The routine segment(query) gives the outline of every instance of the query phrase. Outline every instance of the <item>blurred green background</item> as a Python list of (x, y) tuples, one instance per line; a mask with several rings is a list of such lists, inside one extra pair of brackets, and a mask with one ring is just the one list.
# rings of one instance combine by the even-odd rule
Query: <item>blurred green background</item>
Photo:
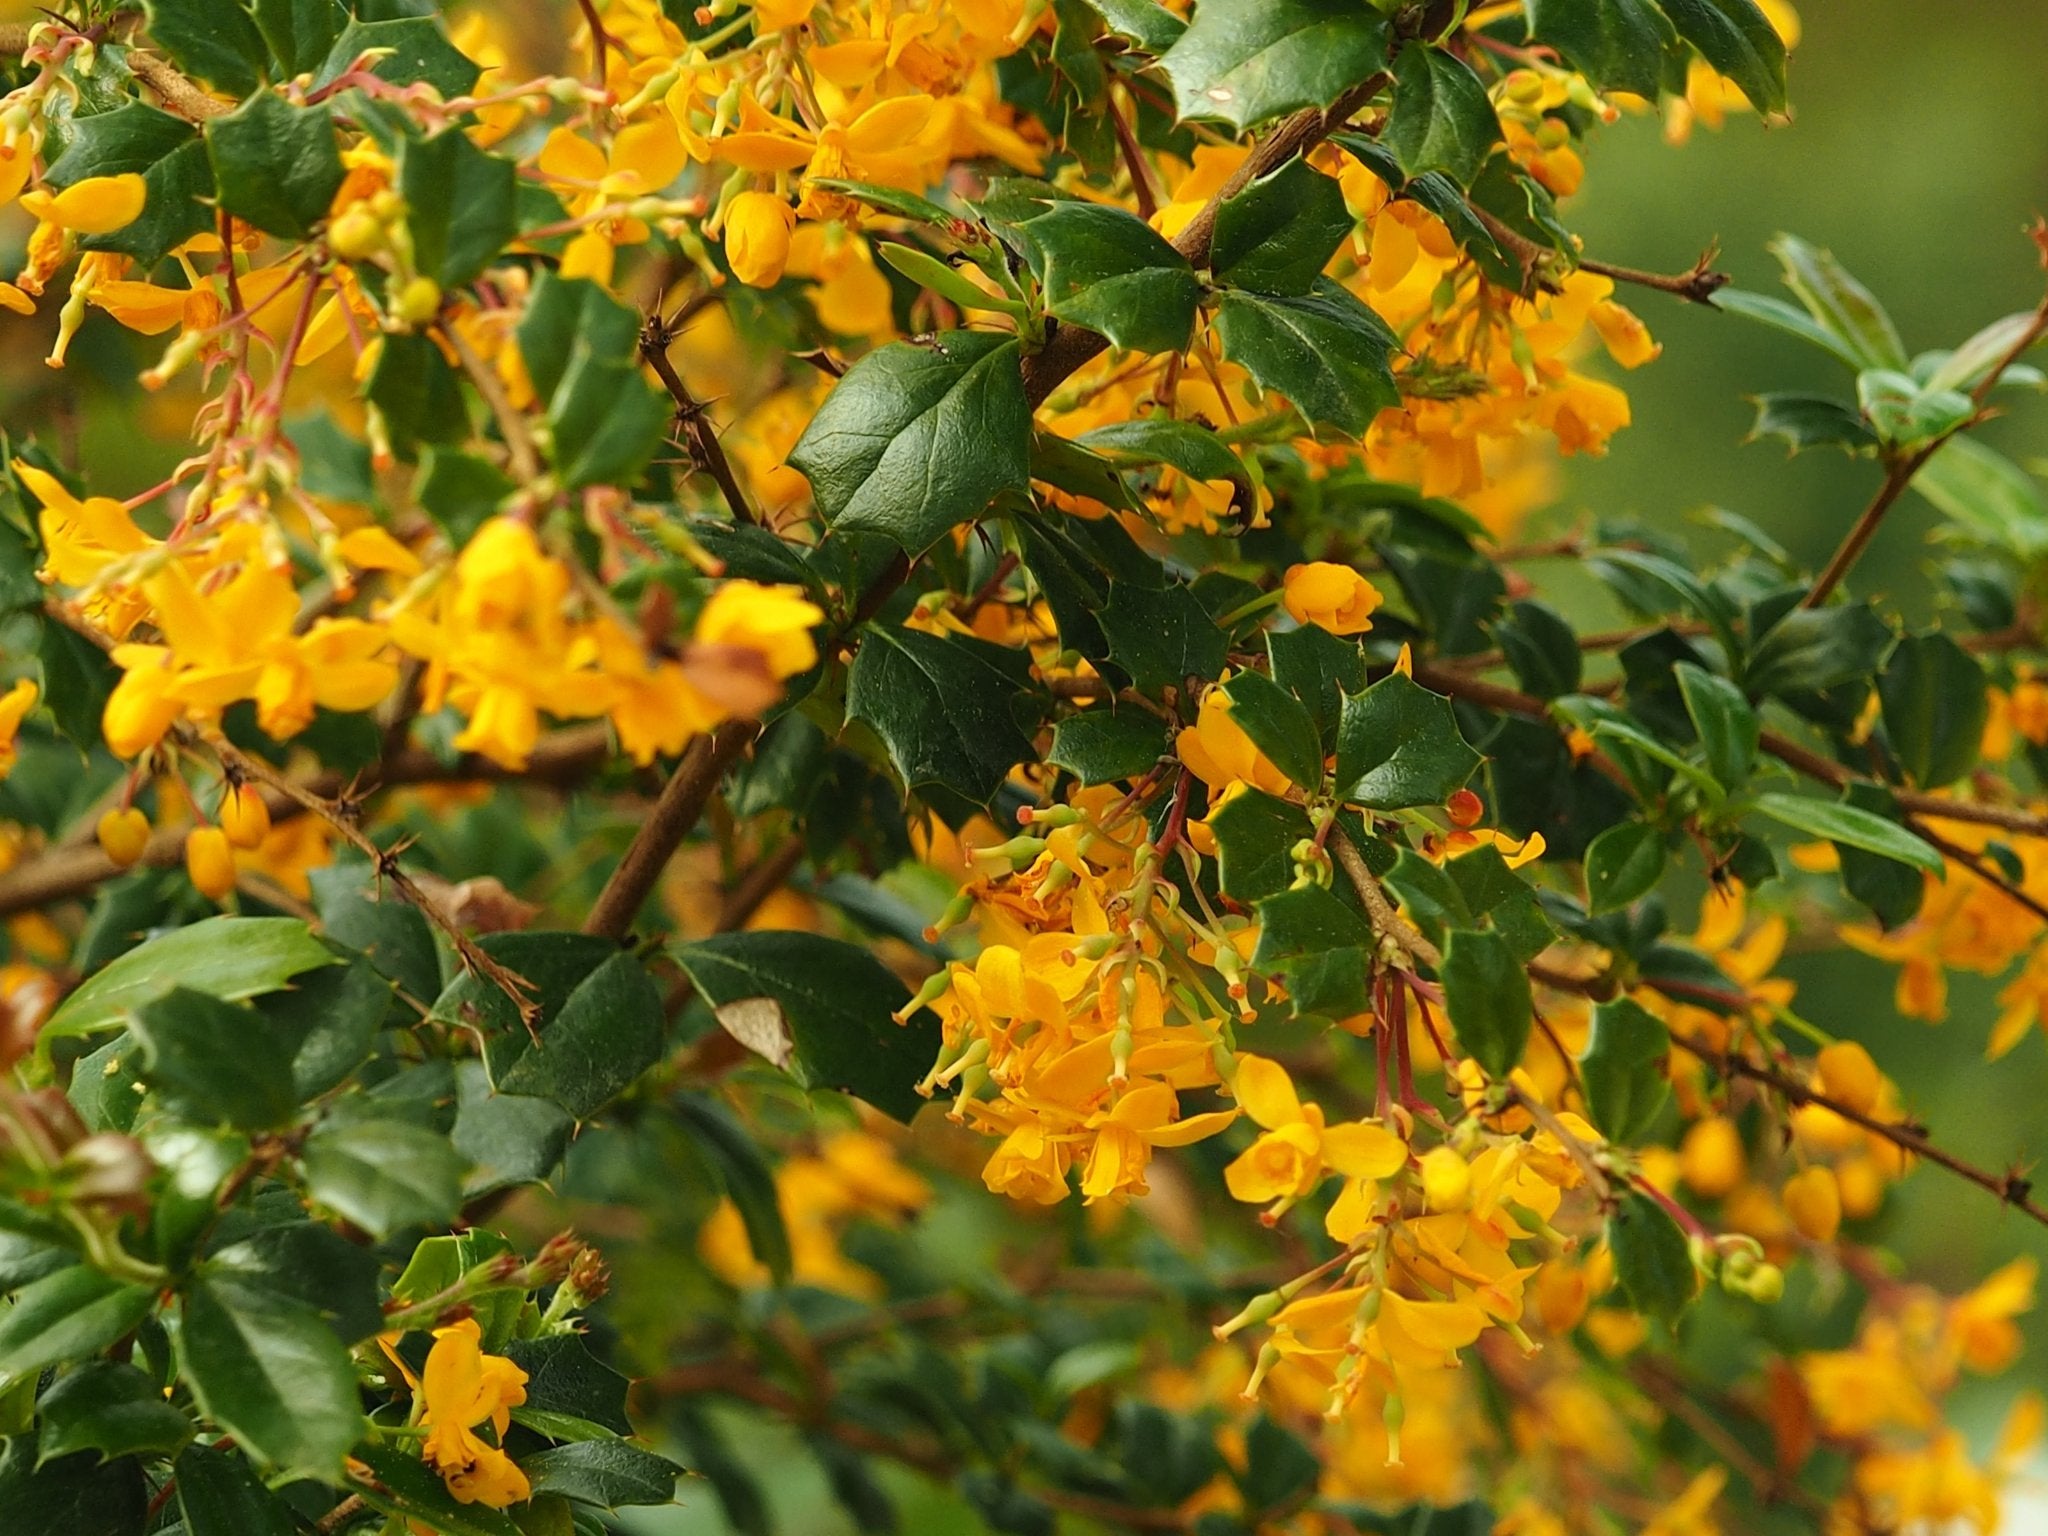
[[(1987, 321), (2036, 303), (2044, 280), (2025, 227), (2048, 210), (2048, 7), (2039, 0), (1802, 0), (1803, 39), (1792, 60), (1793, 123), (1768, 130), (1748, 115), (1673, 150), (1654, 119), (1628, 119), (1593, 140), (1584, 191), (1568, 210), (1590, 253), (1624, 265), (1683, 271), (1711, 239), (1740, 287), (1783, 294), (1766, 241), (1787, 230), (1829, 249), (1886, 303), (1911, 352), (1954, 345)], [(1743, 443), (1755, 414), (1745, 396), (1769, 390), (1818, 390), (1853, 398), (1845, 368), (1778, 332), (1649, 293), (1625, 295), (1666, 348), (1663, 357), (1626, 378), (1635, 418), (1604, 460), (1571, 460), (1557, 518), (1634, 515), (1685, 535), (1705, 559), (1727, 548), (1726, 536), (1699, 526), (1691, 515), (1714, 505), (1745, 514), (1811, 566), (1823, 562), (1876, 486), (1877, 470), (1830, 450), (1788, 459), (1782, 439)], [(1944, 1145), (1994, 1170), (2048, 1153), (2048, 1039), (2036, 1034), (1995, 1065), (1981, 1059), (1994, 1014), (1995, 983), (1954, 975), (1949, 1022), (1935, 1028), (1897, 1016), (1889, 966), (1833, 948), (1787, 959), (1803, 1013), (1826, 1029), (1864, 1041)], [(1938, 1170), (1924, 1169), (1896, 1191), (1885, 1235), (1920, 1275), (1945, 1288), (1964, 1290), (2018, 1251), (2048, 1257), (2048, 1233)], [(1891, 595), (1909, 615), (1929, 612), (1932, 509), (1911, 495), (1895, 510), (1854, 576), (1856, 592)], [(1967, 1388), (1969, 1427), (1983, 1434), (2023, 1382), (2048, 1387), (2048, 1317), (2034, 1316), (2028, 1357), (2009, 1376)], [(2048, 400), (2009, 394), (2009, 418), (1988, 428), (1989, 439), (2023, 463), (2048, 456)], [(2048, 1505), (2011, 1517), (2010, 1531), (2048, 1530)]]

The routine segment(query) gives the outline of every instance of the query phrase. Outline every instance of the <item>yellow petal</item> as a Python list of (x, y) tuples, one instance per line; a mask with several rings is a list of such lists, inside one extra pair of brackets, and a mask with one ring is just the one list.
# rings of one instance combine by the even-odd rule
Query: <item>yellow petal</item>
[(1285, 1069), (1271, 1059), (1243, 1053), (1238, 1059), (1237, 1071), (1232, 1083), (1232, 1091), (1245, 1110), (1257, 1124), (1270, 1131), (1304, 1119), (1299, 1101)]
[(1404, 1166), (1408, 1159), (1408, 1148), (1398, 1135), (1382, 1125), (1361, 1121), (1328, 1125), (1323, 1134), (1324, 1159), (1338, 1171), (1353, 1178), (1374, 1179), (1388, 1177)]
[(117, 176), (93, 177), (79, 181), (52, 197), (46, 193), (29, 193), (22, 198), (22, 205), (45, 221), (87, 236), (111, 233), (128, 225), (142, 212), (146, 197), (146, 185), (140, 173), (125, 173)]

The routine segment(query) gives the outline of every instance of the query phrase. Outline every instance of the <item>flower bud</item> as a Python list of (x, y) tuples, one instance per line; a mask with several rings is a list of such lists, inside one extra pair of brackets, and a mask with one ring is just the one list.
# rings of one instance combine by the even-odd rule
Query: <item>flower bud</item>
[(1462, 1208), (1470, 1193), (1470, 1169), (1465, 1159), (1454, 1149), (1448, 1146), (1439, 1146), (1424, 1154), (1421, 1160), (1422, 1181), (1426, 1203), (1433, 1213)]
[(1852, 1041), (1837, 1041), (1820, 1051), (1816, 1064), (1821, 1084), (1826, 1093), (1844, 1106), (1859, 1113), (1868, 1114), (1875, 1108), (1881, 1093), (1882, 1077), (1868, 1051), (1861, 1045)]
[(201, 894), (216, 902), (224, 900), (236, 887), (236, 869), (232, 848), (225, 832), (217, 827), (203, 827), (192, 832), (186, 842), (185, 859), (188, 876)]
[(131, 806), (108, 811), (99, 818), (96, 829), (97, 840), (106, 856), (117, 866), (124, 869), (130, 867), (140, 860), (147, 848), (151, 832), (149, 820), (140, 810)]
[(790, 254), (790, 236), (796, 214), (784, 199), (768, 192), (746, 191), (735, 197), (727, 209), (724, 224), (724, 249), (734, 276), (750, 287), (771, 287), (781, 278)]
[(387, 236), (383, 223), (361, 204), (351, 206), (331, 223), (328, 232), (328, 245), (336, 255), (351, 261), (363, 260), (385, 247)]
[(1739, 1130), (1733, 1121), (1724, 1116), (1710, 1116), (1697, 1122), (1687, 1130), (1679, 1149), (1680, 1172), (1687, 1186), (1704, 1199), (1722, 1199), (1740, 1184), (1746, 1173), (1746, 1156)]
[(401, 320), (416, 326), (430, 322), (439, 311), (442, 295), (441, 287), (433, 279), (423, 276), (416, 276), (403, 285), (395, 298), (394, 311)]
[(218, 822), (228, 841), (235, 848), (252, 850), (260, 846), (271, 832), (271, 818), (267, 805), (256, 787), (245, 784), (232, 785), (224, 792), (218, 811)]
[(1840, 1226), (1842, 1211), (1839, 1187), (1832, 1171), (1825, 1166), (1812, 1166), (1786, 1180), (1780, 1196), (1787, 1215), (1797, 1230), (1810, 1241), (1825, 1243), (1833, 1240)]

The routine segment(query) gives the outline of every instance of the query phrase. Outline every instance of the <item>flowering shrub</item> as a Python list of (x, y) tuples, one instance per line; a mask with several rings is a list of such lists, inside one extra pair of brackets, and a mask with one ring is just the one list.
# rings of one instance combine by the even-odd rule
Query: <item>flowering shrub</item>
[[(2027, 384), (2048, 302), (1910, 355), (1877, 298), (1813, 245), (1778, 243), (1789, 298), (1601, 260), (1565, 223), (1587, 140), (1622, 113), (1660, 111), (1673, 141), (1742, 109), (1781, 115), (1796, 17), (1777, 0), (893, 0), (578, 0), (538, 36), (513, 9), (370, 0), (78, 0), (1, 33), (0, 204), (26, 240), (0, 285), (7, 345), (63, 369), (133, 357), (142, 393), (84, 405), (139, 429), (132, 462), (81, 463), (58, 416), (7, 423), (0, 518), (0, 1528), (104, 1536), (312, 1531), (568, 1536), (704, 1478), (739, 1531), (794, 1528), (750, 1438), (764, 1420), (864, 1531), (941, 1485), (989, 1530), (1611, 1533), (1990, 1531), (2041, 1410), (2021, 1397), (1996, 1445), (1970, 1444), (1943, 1414), (1950, 1389), (2013, 1363), (2035, 1276), (2024, 1258), (1945, 1296), (1875, 1247), (1894, 1183), (1952, 1177), (2040, 1222), (2027, 1180), (1957, 1158), (1842, 1019), (1774, 973), (1788, 942), (1841, 942), (1898, 964), (1900, 1007), (1939, 1020), (1951, 968), (2005, 978), (1990, 1049), (2021, 1050), (2048, 1016), (2048, 681), (2031, 670), (2048, 512), (2027, 473), (1970, 434)], [(1630, 413), (1614, 377), (1659, 355), (1635, 304), (1695, 303), (1794, 335), (1847, 373), (1831, 394), (1761, 393), (1757, 431), (1864, 460), (1875, 489), (1817, 575), (1732, 515), (1739, 553), (1704, 571), (1659, 533), (1616, 520), (1531, 543), (1556, 455), (1599, 454)], [(1910, 489), (1941, 512), (1952, 600), (1921, 629), (1856, 581), (1862, 548)], [(1575, 558), (1635, 622), (1617, 634), (1535, 598), (1527, 566)]]

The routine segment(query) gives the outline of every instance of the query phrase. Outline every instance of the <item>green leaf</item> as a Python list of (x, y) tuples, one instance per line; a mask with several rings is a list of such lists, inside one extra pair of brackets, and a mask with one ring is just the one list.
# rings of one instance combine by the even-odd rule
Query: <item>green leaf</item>
[(1635, 1310), (1671, 1325), (1691, 1303), (1699, 1281), (1683, 1230), (1654, 1199), (1632, 1190), (1624, 1195), (1606, 1223), (1606, 1235), (1619, 1283)]
[(1484, 930), (1452, 929), (1448, 936), (1439, 973), (1446, 1009), (1462, 1049), (1479, 1063), (1490, 1079), (1504, 1082), (1520, 1061), (1533, 1021), (1533, 1001), (1525, 967), (1503, 935)]
[(1395, 89), (1392, 110), (1380, 139), (1393, 151), (1410, 177), (1440, 170), (1461, 185), (1470, 185), (1492, 147), (1501, 140), (1501, 128), (1485, 86), (1465, 63), (1453, 55), (1416, 39), (1404, 44), (1394, 64)]
[(349, 11), (339, 0), (253, 0), (254, 20), (266, 44), (287, 77), (310, 72), (318, 68), (350, 21)]
[[(222, 208), (265, 232), (292, 240), (303, 239), (325, 217), (344, 176), (332, 112), (326, 105), (303, 108), (291, 106), (273, 92), (261, 92), (228, 115), (207, 122), (205, 137)], [(209, 11), (234, 12), (247, 24), (247, 16), (232, 7), (209, 6)]]
[(1061, 721), (1055, 726), (1052, 744), (1044, 759), (1049, 765), (1065, 769), (1087, 786), (1137, 779), (1151, 770), (1171, 747), (1164, 723), (1156, 716), (1135, 707), (1089, 710)]
[(521, 1459), (536, 1494), (557, 1493), (583, 1503), (607, 1509), (639, 1505), (668, 1505), (674, 1500), (675, 1482), (684, 1469), (664, 1458), (622, 1441), (594, 1440), (549, 1448)]
[(240, 1452), (192, 1444), (179, 1455), (173, 1467), (180, 1514), (187, 1536), (298, 1536), (301, 1526), (289, 1510), (262, 1483)]
[(670, 400), (645, 379), (639, 360), (640, 314), (588, 279), (563, 279), (547, 273), (540, 280), (517, 331), (518, 346), (539, 398), (545, 402), (553, 462), (566, 488), (575, 489), (596, 484), (628, 485), (635, 481), (659, 445), (673, 413)]
[(1423, 805), (1443, 805), (1465, 782), (1482, 759), (1463, 739), (1448, 699), (1422, 688), (1406, 675), (1393, 673), (1360, 693), (1345, 695), (1337, 742), (1336, 782), (1340, 799), (1373, 810), (1396, 810)]
[[(443, 1293), (474, 1272), (514, 1251), (505, 1236), (487, 1229), (473, 1228), (461, 1233), (426, 1238), (415, 1246), (405, 1268), (391, 1288), (394, 1299), (416, 1305)], [(488, 1351), (498, 1351), (509, 1341), (525, 1303), (525, 1291), (488, 1273), (472, 1283), (484, 1287), (476, 1294), (475, 1311), (481, 1330), (481, 1347)]]
[(1976, 767), (1989, 709), (1988, 685), (1983, 666), (1948, 634), (1937, 632), (1903, 637), (1894, 648), (1877, 680), (1886, 737), (1911, 783), (1925, 790), (1952, 783)]
[(1866, 604), (1856, 603), (1817, 608), (1795, 608), (1758, 640), (1748, 660), (1744, 681), (1746, 692), (1756, 695), (1822, 691), (1869, 677), (1893, 639), (1890, 627)]
[(622, 952), (607, 960), (576, 986), (558, 1013), (541, 1031), (539, 1046), (531, 1045), (523, 1031), (508, 1033), (492, 1043), (490, 1066), (496, 1086), (503, 1092), (550, 1099), (580, 1121), (591, 1117), (614, 1099), (660, 1058), (667, 1023), (660, 992), (638, 959)]
[(378, 1445), (364, 1447), (355, 1458), (369, 1468), (371, 1476), (350, 1473), (349, 1486), (374, 1510), (397, 1519), (404, 1530), (407, 1522), (416, 1522), (444, 1536), (523, 1536), (510, 1517), (485, 1505), (457, 1503), (440, 1476), (418, 1456), (416, 1448)]
[(1350, 86), (1361, 82), (1386, 65), (1388, 24), (1365, 5), (1346, 0), (1201, 0), (1191, 25), (1158, 60), (1170, 80), (1181, 119), (1216, 118), (1243, 130), (1296, 109), (1330, 106)]
[(1263, 673), (1246, 669), (1222, 686), (1229, 703), (1229, 717), (1291, 782), (1312, 793), (1320, 789), (1324, 772), (1324, 757), (1314, 720), (1305, 705)]
[(407, 139), (400, 153), (399, 188), (406, 201), (417, 270), (447, 289), (468, 283), (482, 272), (517, 234), (516, 179), (513, 163), (478, 148), (461, 128), (449, 128), (426, 139)]
[(367, 65), (370, 73), (399, 86), (421, 81), (434, 87), (444, 99), (469, 93), (481, 78), (479, 68), (448, 40), (437, 19), (429, 17), (401, 17), (383, 20), (351, 22), (334, 44), (314, 79), (315, 88), (331, 84), (364, 54), (375, 50), (380, 55)]
[(1256, 905), (1261, 930), (1251, 964), (1256, 971), (1283, 976), (1296, 1012), (1343, 1019), (1364, 1011), (1368, 1005), (1368, 959), (1373, 937), (1362, 915), (1323, 886), (1310, 884), (1260, 900)]
[(516, 488), (511, 479), (489, 460), (451, 448), (433, 445), (421, 455), (419, 476), (414, 485), (414, 498), (447, 535), (453, 547), (463, 548), (481, 525), (491, 517)]
[(1102, 333), (1117, 347), (1149, 352), (1176, 352), (1185, 348), (1190, 338), (1200, 286), (1186, 258), (1139, 217), (1120, 208), (1078, 201), (1055, 201), (1042, 213), (1017, 226), (1045, 295), (1047, 311), (1062, 321)]
[(319, 1204), (380, 1239), (404, 1228), (447, 1222), (457, 1211), (462, 1201), (462, 1165), (447, 1137), (403, 1121), (367, 1119), (327, 1123), (313, 1133), (300, 1153), (309, 1195)]
[(70, 118), (61, 153), (50, 162), (42, 178), (47, 185), (61, 189), (88, 178), (147, 172), (153, 166), (197, 139), (192, 125), (155, 107), (132, 101), (111, 111)]
[(1271, 294), (1298, 295), (1307, 293), (1355, 225), (1336, 178), (1318, 172), (1299, 156), (1253, 181), (1224, 201), (1219, 208), (1210, 249), (1210, 269), (1217, 280), (1232, 286)]
[(1525, 962), (1533, 959), (1556, 938), (1556, 932), (1530, 884), (1511, 869), (1496, 846), (1485, 845), (1446, 861), (1442, 871), (1463, 899), (1469, 919), (1480, 920), (1507, 940), (1516, 956)]
[(900, 1026), (891, 1015), (908, 1001), (908, 989), (866, 948), (800, 931), (724, 934), (669, 949), (728, 1033), (808, 1087), (844, 1090), (907, 1123), (924, 1101), (914, 1089), (936, 1057), (939, 1043), (936, 1019), (923, 1010)]
[(421, 334), (386, 334), (381, 339), (379, 353), (366, 393), (386, 421), (394, 453), (403, 460), (413, 460), (425, 444), (447, 444), (468, 438), (472, 427), (457, 373), (431, 338)]
[(1287, 890), (1296, 875), (1291, 849), (1314, 832), (1304, 808), (1256, 789), (1246, 789), (1215, 811), (1209, 823), (1219, 849), (1219, 882), (1225, 894), (1245, 905)]
[(38, 1465), (34, 1436), (19, 1433), (0, 1443), (0, 1514), (4, 1514), (9, 1533), (60, 1533), (64, 1536), (138, 1536), (146, 1529), (150, 1491), (139, 1462), (131, 1457), (105, 1463), (87, 1452)]
[(1854, 406), (1831, 398), (1798, 393), (1768, 393), (1754, 397), (1758, 415), (1749, 435), (1752, 441), (1771, 434), (1784, 438), (1793, 453), (1817, 446), (1840, 446), (1853, 454), (1876, 444), (1876, 436)]
[(289, 1055), (296, 1099), (302, 1103), (337, 1088), (368, 1056), (376, 1034), (392, 1007), (393, 985), (366, 960), (357, 960), (300, 977), (290, 989), (265, 996), (255, 1006), (266, 1030), (276, 1036)]
[(1685, 707), (1700, 738), (1710, 773), (1723, 788), (1736, 789), (1747, 779), (1755, 764), (1761, 728), (1757, 715), (1740, 689), (1729, 681), (1688, 662), (1678, 662), (1674, 669)]
[(792, 1260), (790, 1243), (773, 1174), (760, 1147), (722, 1106), (707, 1098), (681, 1096), (674, 1102), (677, 1113), (719, 1175), (724, 1191), (741, 1217), (751, 1254), (768, 1269), (777, 1284), (789, 1283)]
[(1618, 88), (1654, 102), (1661, 91), (1664, 54), (1677, 43), (1677, 34), (1661, 10), (1650, 0), (1526, 0), (1531, 39), (1555, 47), (1596, 89)]
[(1246, 368), (1262, 387), (1281, 393), (1313, 423), (1356, 437), (1362, 436), (1381, 410), (1399, 403), (1388, 359), (1396, 343), (1380, 317), (1348, 291), (1327, 278), (1318, 278), (1309, 293), (1298, 296), (1271, 296), (1233, 290), (1225, 291), (1213, 321), (1226, 358)]
[(1669, 1095), (1669, 1084), (1662, 1070), (1671, 1045), (1666, 1026), (1637, 1002), (1623, 996), (1596, 1005), (1586, 1046), (1578, 1059), (1589, 1116), (1603, 1135), (1616, 1144), (1631, 1145), (1645, 1137)]
[(197, 1123), (229, 1125), (250, 1131), (279, 1127), (291, 1119), (298, 1105), (290, 1054), (254, 1009), (181, 986), (135, 1010), (129, 1026), (145, 1048), (141, 1074), (161, 1103), (172, 1112)]
[(1924, 379), (1927, 389), (1952, 389), (1969, 390), (1978, 386), (1993, 366), (2012, 354), (2034, 327), (2036, 318), (2033, 311), (2022, 311), (1999, 318), (1983, 327), (1941, 360)]
[(1322, 743), (1335, 744), (1344, 694), (1360, 692), (1366, 685), (1366, 666), (1358, 641), (1338, 636), (1311, 623), (1288, 630), (1269, 630), (1266, 637), (1272, 678), (1307, 706)]
[[(478, 941), (485, 953), (529, 984), (543, 1027), (557, 1015), (580, 983), (601, 965), (618, 953), (617, 945), (601, 937), (573, 932), (539, 930), (485, 935)], [(434, 1004), (432, 1017), (462, 1026), (482, 1028), (486, 1035), (524, 1033), (516, 1006), (494, 982), (466, 970), (453, 978)]]
[(1079, 445), (1115, 465), (1168, 465), (1195, 480), (1249, 485), (1249, 475), (1238, 455), (1212, 431), (1195, 423), (1148, 415), (1112, 424), (1091, 431), (1077, 440)]
[[(1874, 296), (1826, 252), (1793, 235), (1780, 234), (1768, 247), (1780, 261), (1785, 281), (1819, 325), (1859, 368), (1906, 370), (1909, 360), (1894, 324)], [(1715, 4), (1734, 5), (1748, 0), (1683, 0), (1687, 4), (1705, 7)]]
[(1187, 24), (1184, 19), (1151, 0), (1088, 0), (1091, 9), (1098, 13), (1112, 34), (1155, 56), (1163, 53), (1173, 45), (1186, 30)]
[(382, 975), (424, 1003), (441, 991), (440, 962), (431, 927), (421, 910), (405, 901), (380, 899), (374, 891), (375, 877), (364, 862), (342, 862), (310, 873), (314, 902), (323, 930), (333, 942), (362, 953)]
[(2029, 562), (2048, 549), (2048, 506), (2036, 481), (2004, 455), (1968, 436), (1958, 436), (1943, 444), (1912, 478), (1911, 486), (1975, 540), (2009, 552)]
[(1119, 580), (1111, 583), (1108, 601), (1098, 616), (1111, 659), (1124, 668), (1140, 691), (1185, 685), (1188, 678), (1212, 679), (1221, 672), (1227, 657), (1228, 639), (1190, 589), (1179, 585), (1156, 588)]
[(71, 1266), (25, 1286), (0, 1318), (0, 1384), (11, 1385), (54, 1365), (96, 1354), (136, 1327), (154, 1306), (155, 1292), (151, 1286), (125, 1283), (83, 1264)]
[(487, 1069), (479, 1062), (457, 1063), (457, 1113), (449, 1138), (457, 1156), (471, 1167), (461, 1186), (464, 1199), (544, 1180), (560, 1161), (574, 1126), (574, 1117), (551, 1099), (498, 1092), (491, 1087)]
[(240, 1000), (274, 991), (305, 971), (338, 963), (335, 955), (313, 938), (306, 924), (295, 918), (247, 918), (217, 916), (171, 930), (128, 951), (77, 988), (47, 1021), (39, 1038), (44, 1041), (87, 1035), (122, 1025), (130, 1013), (181, 986), (225, 1000)]
[(106, 1458), (134, 1455), (172, 1456), (194, 1436), (195, 1427), (187, 1414), (166, 1401), (157, 1384), (134, 1366), (98, 1359), (60, 1377), (36, 1404), (40, 1421), (38, 1457), (45, 1462), (74, 1452), (93, 1451)]
[(49, 619), (40, 623), (37, 656), (42, 677), (42, 697), (60, 733), (84, 753), (91, 753), (101, 748), (103, 710), (119, 674), (108, 657), (97, 645), (67, 625)]
[(1653, 890), (1664, 872), (1666, 860), (1663, 836), (1656, 828), (1631, 820), (1609, 828), (1594, 839), (1585, 853), (1584, 868), (1590, 911), (1595, 915), (1621, 909)]
[[(1834, 845), (1838, 855), (1841, 883), (1847, 895), (1869, 908), (1887, 931), (1916, 916), (1926, 895), (1926, 881), (1919, 871), (1894, 860), (1839, 843)], [(1897, 802), (1889, 790), (1877, 784), (1853, 783), (1846, 788), (1844, 799), (1849, 805), (1892, 821), (1898, 818)]]
[(144, 0), (149, 41), (167, 55), (184, 73), (237, 98), (256, 90), (268, 74), (269, 52), (255, 22), (237, 0)]
[(512, 1340), (503, 1347), (503, 1353), (527, 1373), (525, 1408), (580, 1420), (625, 1436), (634, 1432), (625, 1408), (629, 1386), (627, 1378), (593, 1355), (581, 1335), (547, 1335), (529, 1340)]
[(1716, 71), (1732, 80), (1760, 112), (1783, 112), (1787, 105), (1785, 79), (1786, 47), (1770, 20), (1753, 0), (1660, 0), (1660, 4), (1680, 35), (1696, 49)]
[(1003, 491), (1026, 491), (1029, 478), (1030, 416), (1021, 377), (1021, 341), (995, 332), (949, 331), (925, 345), (898, 341), (869, 353), (853, 364), (813, 416), (787, 461), (809, 479), (820, 513), (836, 528), (883, 533), (914, 556), (954, 527), (972, 521)]
[(80, 249), (132, 256), (143, 269), (153, 267), (173, 249), (212, 227), (215, 221), (210, 202), (216, 195), (216, 184), (206, 145), (196, 136), (144, 170), (145, 202), (139, 217), (119, 230), (80, 240)]
[(923, 250), (898, 243), (882, 242), (876, 246), (876, 254), (890, 267), (911, 281), (963, 308), (1002, 313), (1020, 318), (1029, 311), (1020, 302), (988, 291), (972, 282), (963, 272)]
[(1865, 417), (1885, 444), (1895, 446), (1917, 445), (1953, 432), (1969, 420), (1977, 408), (1971, 397), (1957, 390), (1924, 388), (1908, 374), (1889, 369), (1865, 369), (1857, 378), (1859, 404)]
[(204, 1263), (207, 1274), (232, 1279), (304, 1303), (328, 1322), (345, 1343), (355, 1343), (378, 1331), (382, 1321), (379, 1283), (382, 1265), (374, 1252), (344, 1237), (324, 1222), (297, 1220), (263, 1228), (213, 1253)]
[(935, 785), (977, 805), (986, 805), (1014, 767), (1034, 755), (1029, 739), (1018, 726), (1011, 703), (1026, 685), (1023, 654), (965, 636), (939, 636), (880, 623), (867, 625), (847, 679), (847, 714), (869, 724), (882, 740), (897, 771), (912, 792)]
[(1713, 295), (1709, 302), (1720, 309), (1758, 322), (1799, 338), (1827, 351), (1852, 368), (1863, 367), (1862, 359), (1850, 345), (1799, 307), (1777, 297), (1725, 287)]
[(1536, 601), (1516, 601), (1493, 626), (1492, 632), (1522, 689), (1540, 698), (1549, 699), (1577, 692), (1583, 672), (1583, 656), (1575, 630), (1551, 607)]
[(1783, 793), (1768, 793), (1757, 796), (1754, 809), (1794, 830), (1890, 858), (1939, 875), (1944, 869), (1942, 854), (1904, 828), (1876, 814), (1846, 804), (1822, 801)]
[(243, 1450), (267, 1468), (333, 1483), (340, 1481), (343, 1459), (367, 1430), (348, 1352), (327, 1323), (310, 1306), (236, 1280), (200, 1279), (186, 1289), (176, 1342), (182, 1371), (204, 1413), (234, 1437)]

